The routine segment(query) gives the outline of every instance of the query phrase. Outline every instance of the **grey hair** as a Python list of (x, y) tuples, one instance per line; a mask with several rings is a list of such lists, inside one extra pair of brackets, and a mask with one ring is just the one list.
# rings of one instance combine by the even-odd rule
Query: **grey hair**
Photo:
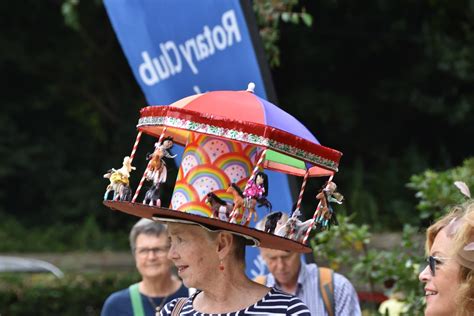
[(142, 234), (157, 236), (158, 237), (167, 232), (167, 226), (158, 222), (153, 221), (146, 218), (142, 218), (133, 226), (130, 232), (129, 239), (130, 243), (130, 247), (133, 253), (135, 250), (136, 240), (139, 235)]

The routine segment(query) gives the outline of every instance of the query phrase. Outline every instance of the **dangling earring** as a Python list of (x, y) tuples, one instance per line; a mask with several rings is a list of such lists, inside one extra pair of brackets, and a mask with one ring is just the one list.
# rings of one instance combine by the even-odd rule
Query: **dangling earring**
[(222, 260), (220, 260), (219, 269), (220, 271), (224, 271), (224, 266)]

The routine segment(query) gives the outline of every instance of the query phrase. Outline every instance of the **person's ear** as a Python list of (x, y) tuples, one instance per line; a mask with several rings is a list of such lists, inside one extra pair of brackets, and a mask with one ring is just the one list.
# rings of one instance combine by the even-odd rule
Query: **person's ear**
[(217, 252), (221, 260), (228, 256), (232, 248), (232, 246), (234, 242), (234, 237), (231, 233), (225, 232), (219, 232), (217, 238)]

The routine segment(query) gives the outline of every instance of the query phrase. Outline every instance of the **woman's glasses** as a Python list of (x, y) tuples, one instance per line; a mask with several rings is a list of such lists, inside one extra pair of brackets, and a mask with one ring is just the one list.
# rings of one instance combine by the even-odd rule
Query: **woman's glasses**
[(142, 248), (140, 247), (135, 250), (137, 255), (144, 257), (148, 256), (149, 253), (151, 253), (155, 256), (161, 256), (166, 255), (169, 249), (169, 247), (165, 247), (147, 248)]
[(428, 263), (430, 270), (432, 276), (434, 277), (435, 275), (436, 265), (440, 265), (444, 263), (444, 261), (449, 259), (450, 258), (445, 258), (433, 256), (429, 256), (426, 260)]

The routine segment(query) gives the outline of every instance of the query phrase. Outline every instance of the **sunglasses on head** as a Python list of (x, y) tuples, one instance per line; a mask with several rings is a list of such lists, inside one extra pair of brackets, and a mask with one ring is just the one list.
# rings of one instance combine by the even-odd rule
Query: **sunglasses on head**
[(450, 258), (444, 258), (433, 256), (429, 256), (426, 260), (428, 263), (430, 270), (432, 276), (434, 277), (435, 275), (436, 265), (439, 264), (439, 265), (443, 264), (443, 261), (448, 259)]

